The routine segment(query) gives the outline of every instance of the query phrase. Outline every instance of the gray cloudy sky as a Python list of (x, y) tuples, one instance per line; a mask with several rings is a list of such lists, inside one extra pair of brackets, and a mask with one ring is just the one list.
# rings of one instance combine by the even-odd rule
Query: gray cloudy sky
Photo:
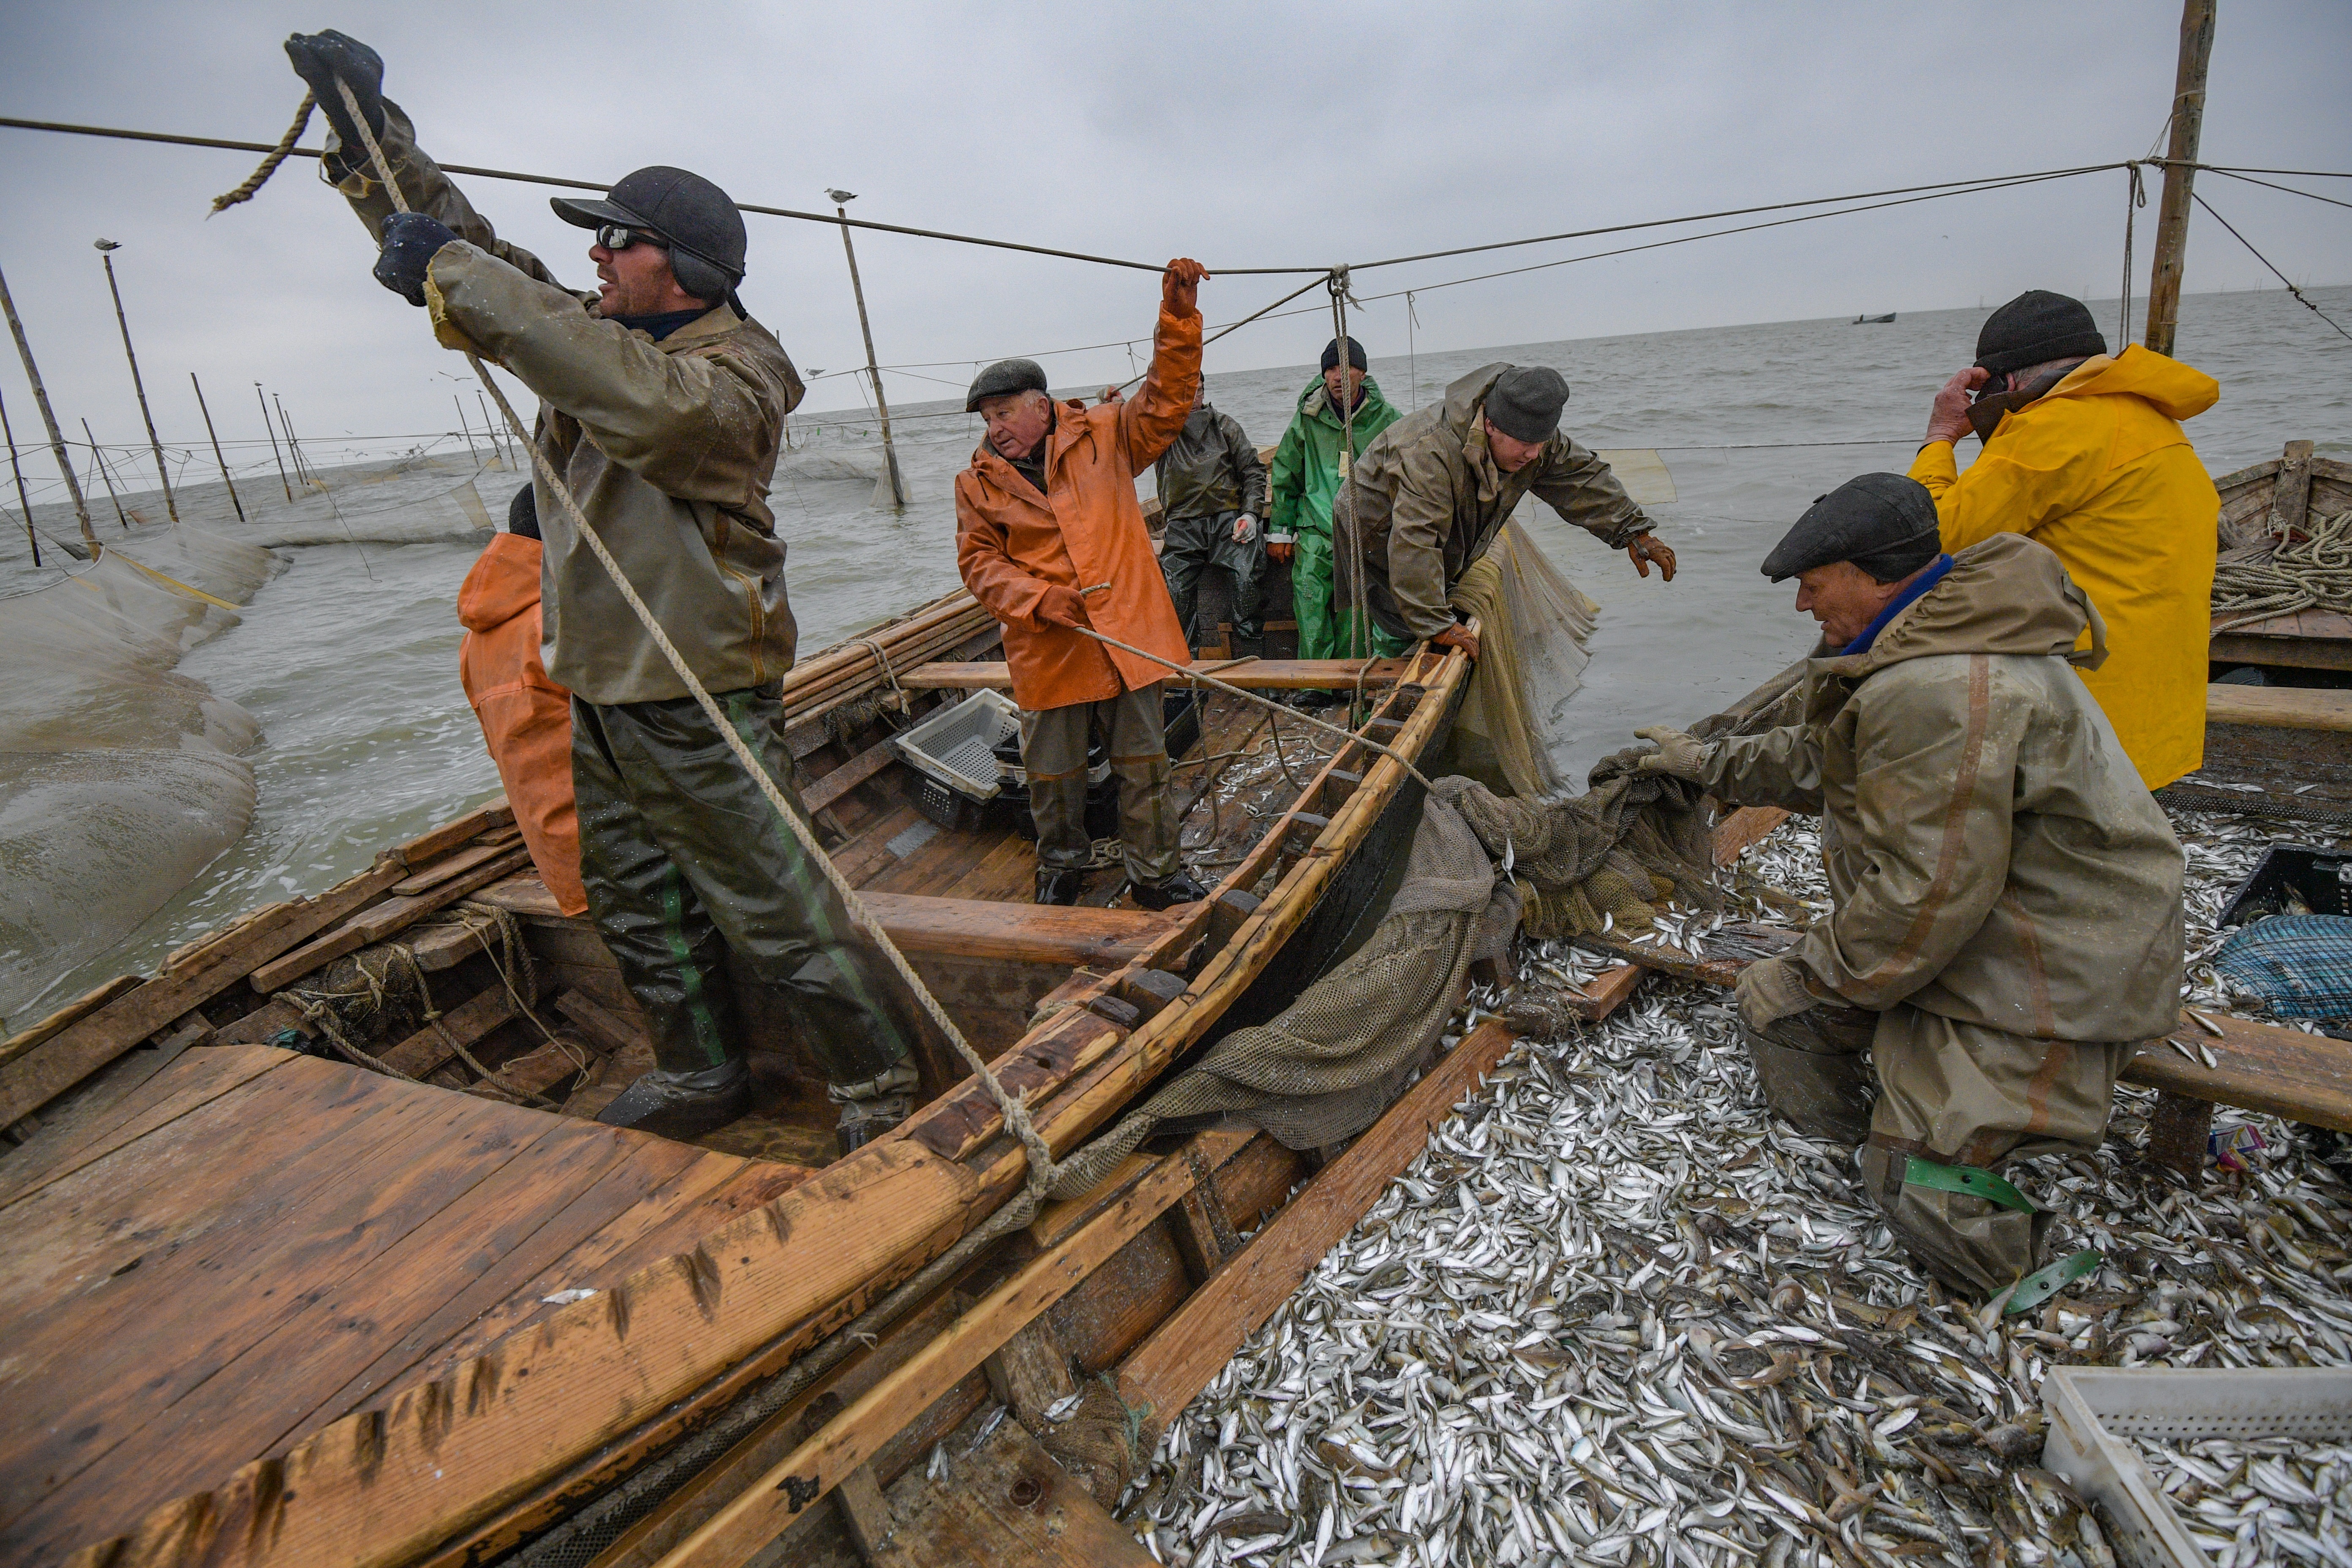
[[(861, 191), (855, 216), (1155, 260), (1185, 252), (1215, 268), (1349, 260), (1807, 196), (2119, 159), (2147, 152), (2169, 106), (2179, 7), (2171, 0), (1943, 5), (174, 5), (8, 1), (0, 113), (270, 142), (301, 92), (278, 45), (287, 31), (340, 26), (385, 55), (387, 88), (442, 160), (607, 180), (646, 162), (689, 165), (750, 202), (814, 207), (827, 184)], [(206, 223), (206, 200), (247, 174), (249, 156), (0, 130), (0, 254), (62, 416), (124, 442), (139, 430), (91, 237), (110, 236), (166, 439), (201, 437), (186, 374), (203, 372), (227, 439), (258, 439), (251, 382), (282, 393), (306, 438), (446, 430), (457, 357), (433, 347), (422, 316), (370, 280), (371, 247), (307, 160), (289, 163), (255, 202)], [(2113, 297), (2119, 279), (2124, 175), (2110, 173), (2022, 191), (1975, 195), (1436, 290), (1418, 299), (1421, 345), (1454, 348), (1998, 300), (2029, 286)], [(1147, 333), (1157, 285), (1148, 274), (874, 234), (858, 249), (883, 363), (973, 361)], [(2352, 8), (2338, 0), (2223, 0), (2204, 142), (2207, 161), (2309, 169), (2352, 165)], [(837, 229), (753, 216), (746, 301), (803, 365), (840, 370), (862, 357)], [(2352, 213), (2209, 176), (2200, 189), (2300, 283), (2346, 282)], [(541, 188), (477, 180), (468, 188), (503, 232), (585, 281), (584, 236), (554, 221)], [(1254, 324), (1212, 351), (1213, 370), (1309, 362), (1328, 334), (1326, 318)], [(1362, 274), (1363, 295), (1579, 253), (1574, 242)], [(2188, 267), (2191, 291), (2267, 280), (2245, 251), (2200, 213)], [(1293, 285), (1234, 276), (1203, 289), (1212, 323), (1244, 315)], [(960, 391), (970, 368), (952, 365), (890, 378), (892, 396), (914, 403)], [(1048, 359), (1057, 384), (1128, 374), (1123, 350)], [(1402, 300), (1370, 305), (1359, 331), (1379, 355), (1405, 349)], [(13, 356), (0, 355), (0, 378), (21, 443), (36, 421)], [(820, 380), (808, 407), (856, 405), (855, 383)]]

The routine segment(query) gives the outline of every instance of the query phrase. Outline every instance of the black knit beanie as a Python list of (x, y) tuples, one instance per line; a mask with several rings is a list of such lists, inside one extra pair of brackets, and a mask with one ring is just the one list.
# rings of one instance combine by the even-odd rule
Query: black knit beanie
[(537, 541), (541, 537), (536, 509), (534, 488), (533, 484), (526, 483), (518, 489), (510, 500), (508, 514), (508, 532)]
[(1560, 414), (1570, 391), (1561, 374), (1547, 366), (1507, 368), (1493, 384), (1485, 400), (1486, 416), (1496, 429), (1517, 441), (1533, 442), (1548, 440), (1558, 429)]
[(1882, 584), (1897, 581), (1926, 566), (1940, 553), (1938, 518), (1934, 500), (1924, 486), (1902, 474), (1873, 473), (1857, 477), (1819, 499), (1777, 544), (1761, 565), (1762, 573), (1776, 583), (1819, 566), (1846, 560)]
[(2079, 300), (2047, 290), (2028, 290), (1994, 311), (1980, 329), (1976, 364), (1997, 374), (2056, 360), (2105, 354), (2108, 348), (2089, 310)]
[[(1349, 364), (1357, 370), (1369, 372), (1368, 359), (1362, 346), (1350, 335), (1347, 340), (1347, 354)], [(1321, 356), (1320, 370), (1327, 373), (1337, 367), (1339, 362), (1340, 348), (1339, 340), (1335, 338), (1328, 344)]]

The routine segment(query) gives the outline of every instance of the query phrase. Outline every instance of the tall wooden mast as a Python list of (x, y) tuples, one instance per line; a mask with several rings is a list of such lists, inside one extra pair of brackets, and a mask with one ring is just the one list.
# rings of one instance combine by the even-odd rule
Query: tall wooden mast
[(2168, 356), (2173, 353), (2195, 165), (2198, 159), (2210, 58), (2215, 32), (2216, 0), (2185, 0), (2179, 33), (2179, 60), (2144, 340), (2147, 348)]

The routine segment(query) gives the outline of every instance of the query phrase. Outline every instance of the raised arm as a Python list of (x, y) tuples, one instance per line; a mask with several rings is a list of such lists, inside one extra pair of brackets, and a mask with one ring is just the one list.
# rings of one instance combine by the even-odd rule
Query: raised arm
[(1199, 385), (1202, 352), (1202, 322), (1197, 305), (1197, 284), (1207, 276), (1197, 262), (1181, 258), (1171, 261), (1163, 276), (1163, 298), (1156, 331), (1153, 361), (1135, 395), (1118, 405), (1118, 426), (1133, 472), (1139, 473), (1159, 458), (1181, 431), (1191, 413)]
[(1542, 469), (1530, 488), (1533, 494), (1549, 505), (1566, 521), (1587, 530), (1610, 549), (1625, 549), (1642, 576), (1648, 577), (1650, 563), (1657, 563), (1668, 582), (1673, 580), (1676, 566), (1674, 552), (1654, 538), (1653, 523), (1626, 492), (1606, 462), (1562, 431), (1544, 453)]

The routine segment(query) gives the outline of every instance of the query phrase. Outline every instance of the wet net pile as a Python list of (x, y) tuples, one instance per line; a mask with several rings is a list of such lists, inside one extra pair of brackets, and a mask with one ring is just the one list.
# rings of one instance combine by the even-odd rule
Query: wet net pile
[[(2061, 1216), (2062, 1247), (2099, 1246), (2108, 1264), (2031, 1315), (1990, 1319), (1914, 1268), (1860, 1191), (1850, 1150), (1804, 1138), (1767, 1118), (1720, 992), (1654, 977), (1647, 994), (1602, 1024), (1521, 1042), (1333, 1253), (1171, 1427), (1123, 1504), (1123, 1516), (1169, 1564), (1524, 1563), (1863, 1565), (1932, 1563), (2106, 1568), (2112, 1535), (2063, 1482), (2041, 1467), (2040, 1381), (2051, 1364), (2296, 1366), (2352, 1362), (2352, 1194), (2321, 1138), (2268, 1117), (2242, 1116), (2266, 1147), (2189, 1192), (2145, 1160), (2149, 1093), (2126, 1089), (2101, 1150), (2021, 1163), (2012, 1179)], [(2211, 917), (2267, 836), (2238, 818), (2176, 817), (2190, 854), (2191, 952), (2210, 940)], [(1749, 854), (1793, 895), (1818, 894), (1817, 850), (1801, 820)], [(1519, 991), (1588, 965), (1559, 942), (1521, 945)], [(1481, 988), (1454, 1030), (1509, 1001)]]
[(47, 984), (127, 934), (245, 830), (255, 805), (254, 773), (241, 756), (260, 734), (253, 716), (173, 669), (185, 647), (238, 622), (227, 605), (246, 601), (277, 567), (268, 551), (184, 525), (145, 536), (36, 590), (7, 599), (0, 612), (0, 881), (7, 887), (0, 924), (0, 1017), (26, 1011)]
[(1559, 762), (1576, 739), (1563, 721), (1564, 708), (1578, 689), (1589, 656), (1584, 647), (1599, 608), (1561, 574), (1517, 523), (1506, 526), (1486, 553), (1467, 570), (1448, 597), (1451, 606), (1480, 622), (1482, 650), (1447, 743), (1426, 771), (1470, 777), (1496, 791), (1531, 800), (1554, 795), (1570, 784)]

